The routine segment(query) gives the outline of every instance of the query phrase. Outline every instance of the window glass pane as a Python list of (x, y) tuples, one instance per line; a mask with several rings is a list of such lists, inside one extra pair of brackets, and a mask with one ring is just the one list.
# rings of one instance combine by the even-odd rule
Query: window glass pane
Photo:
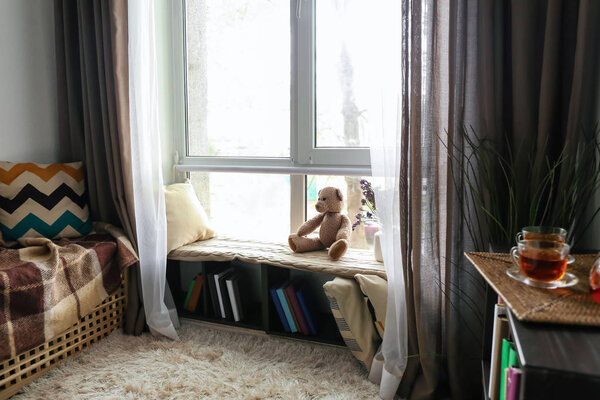
[(188, 119), (188, 154), (193, 156), (290, 157), (290, 3), (286, 1), (256, 0), (203, 0), (205, 1), (186, 1), (187, 85)]
[(373, 38), (373, 32), (378, 23), (378, 17), (373, 3), (362, 0), (318, 0), (316, 4), (316, 146), (320, 147), (368, 147), (368, 126), (372, 111), (368, 108), (372, 79), (379, 73), (371, 61), (373, 49), (380, 41)]
[[(312, 217), (318, 214), (315, 208), (318, 191), (324, 187), (329, 186), (333, 186), (339, 188), (344, 195), (345, 205), (345, 212), (349, 217), (352, 223), (356, 222), (355, 216), (361, 207), (362, 193), (360, 183), (360, 179), (365, 179), (370, 180), (370, 177), (360, 178), (362, 177), (324, 176), (315, 176), (307, 175), (306, 207), (307, 219)], [(357, 226), (352, 233), (350, 244), (352, 248), (372, 248), (373, 244), (373, 235), (378, 230), (378, 226), (374, 223), (368, 222)]]
[(198, 196), (219, 236), (227, 236), (245, 239), (253, 239), (286, 243), (290, 230), (290, 175), (217, 173), (191, 172), (191, 180)]

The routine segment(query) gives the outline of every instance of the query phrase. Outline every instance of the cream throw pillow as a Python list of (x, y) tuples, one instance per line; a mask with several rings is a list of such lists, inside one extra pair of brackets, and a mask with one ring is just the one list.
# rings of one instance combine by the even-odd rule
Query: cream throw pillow
[(355, 278), (359, 285), (362, 292), (371, 304), (375, 313), (376, 320), (375, 325), (380, 336), (383, 337), (385, 325), (387, 302), (387, 290), (388, 288), (387, 281), (379, 276), (371, 275), (356, 274)]
[(181, 246), (200, 240), (209, 239), (216, 236), (215, 232), (210, 226), (208, 216), (199, 201), (191, 184), (189, 183), (179, 183), (166, 186), (165, 191), (166, 212), (167, 226), (167, 253)]

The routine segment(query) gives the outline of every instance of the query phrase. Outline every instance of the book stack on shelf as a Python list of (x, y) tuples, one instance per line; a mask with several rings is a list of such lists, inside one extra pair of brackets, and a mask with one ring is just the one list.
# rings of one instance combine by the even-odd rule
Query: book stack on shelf
[(298, 280), (289, 280), (285, 282), (269, 289), (270, 295), (285, 332), (290, 333), (300, 333), (304, 335), (317, 335), (319, 321), (312, 302), (313, 297), (309, 287)]
[(218, 317), (238, 322), (242, 321), (244, 317), (241, 302), (239, 290), (239, 274), (232, 268), (228, 268), (218, 271), (207, 273), (207, 278), (210, 295), (210, 301), (212, 305), (213, 314)]
[(520, 399), (520, 386), (522, 371), (519, 367), (518, 361), (514, 345), (509, 339), (509, 328), (505, 305), (501, 303), (495, 305), (494, 314), (493, 336), (492, 343), (491, 354), (488, 398), (492, 400), (515, 400)]
[(198, 274), (190, 284), (185, 300), (183, 308), (190, 312), (197, 312), (202, 286), (206, 285), (209, 292), (208, 301), (215, 317), (239, 322), (244, 319), (244, 314), (240, 296), (239, 281), (239, 274), (232, 268), (228, 268), (221, 270), (206, 274), (206, 281), (205, 283), (202, 274)]

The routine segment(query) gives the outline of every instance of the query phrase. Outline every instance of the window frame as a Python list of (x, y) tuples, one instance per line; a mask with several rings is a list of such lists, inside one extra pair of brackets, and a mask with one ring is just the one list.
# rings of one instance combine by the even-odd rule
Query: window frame
[(169, 15), (165, 16), (170, 22), (167, 33), (167, 52), (172, 61), (171, 87), (172, 101), (170, 105), (173, 118), (173, 143), (175, 171), (188, 173), (194, 171), (217, 172), (273, 173), (290, 175), (290, 193), (291, 199), (290, 222), (291, 230), (295, 231), (306, 219), (306, 175), (371, 176), (370, 148), (334, 147), (316, 147), (316, 24), (315, 18), (316, 0), (290, 0), (290, 61), (290, 157), (275, 158), (265, 157), (189, 156), (188, 151), (187, 58), (186, 29), (186, 0), (170, 2)]
[(316, 45), (315, 12), (316, 0), (290, 0), (291, 69), (290, 74), (291, 89), (290, 128), (290, 158), (250, 157), (226, 157), (192, 156), (187, 153), (187, 145), (189, 134), (187, 120), (188, 115), (187, 92), (187, 70), (185, 0), (179, 2), (173, 2), (174, 27), (179, 27), (179, 32), (173, 32), (181, 44), (173, 47), (175, 51), (173, 60), (181, 60), (175, 71), (180, 72), (174, 74), (175, 86), (180, 88), (179, 104), (174, 107), (182, 111), (176, 113), (184, 116), (184, 132), (180, 133), (178, 152), (180, 156), (178, 170), (185, 171), (188, 166), (204, 167), (219, 166), (246, 167), (250, 170), (272, 167), (285, 167), (297, 169), (300, 174), (312, 174), (311, 167), (336, 167), (340, 174), (360, 175), (354, 169), (361, 168), (362, 175), (370, 175), (370, 156), (368, 148), (335, 147), (316, 147), (316, 94), (315, 55)]
[(370, 156), (368, 148), (336, 147), (317, 147), (316, 126), (316, 0), (292, 0), (291, 2), (296, 12), (292, 13), (292, 44), (292, 65), (297, 67), (292, 70), (292, 98), (296, 98), (295, 117), (291, 117), (295, 123), (297, 143), (297, 163), (303, 165), (321, 165), (370, 166)]

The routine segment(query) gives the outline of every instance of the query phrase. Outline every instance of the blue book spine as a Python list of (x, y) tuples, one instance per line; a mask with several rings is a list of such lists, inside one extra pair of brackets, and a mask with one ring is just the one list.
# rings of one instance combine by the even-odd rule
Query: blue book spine
[(298, 332), (298, 330), (295, 324), (288, 304), (283, 291), (283, 288), (280, 288), (276, 289), (282, 308), (287, 319), (290, 329), (292, 333)]
[(287, 319), (281, 306), (278, 295), (276, 291), (276, 289), (270, 289), (270, 294), (273, 300), (276, 310), (279, 315), (281, 321), (285, 332), (290, 332), (290, 328), (288, 324)]
[(305, 298), (306, 292), (304, 288), (302, 288), (296, 292), (297, 299), (303, 312), (308, 325), (309, 325), (309, 329), (312, 335), (317, 335), (316, 328), (312, 314), (309, 309), (306, 303)]

